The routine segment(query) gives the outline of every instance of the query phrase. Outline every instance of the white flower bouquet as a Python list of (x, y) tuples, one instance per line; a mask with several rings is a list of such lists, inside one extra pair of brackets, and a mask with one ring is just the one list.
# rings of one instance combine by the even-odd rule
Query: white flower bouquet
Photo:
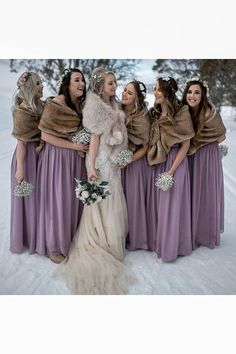
[(167, 191), (168, 190), (172, 187), (174, 183), (174, 179), (173, 176), (168, 175), (168, 173), (166, 172), (159, 174), (158, 178), (155, 179), (155, 186), (159, 188), (163, 191)]
[(71, 141), (75, 143), (85, 144), (85, 145), (90, 143), (91, 134), (90, 133), (86, 128), (83, 128), (83, 129), (75, 134), (71, 137)]
[(15, 186), (15, 188), (13, 192), (14, 195), (18, 197), (24, 197), (28, 196), (32, 193), (33, 189), (34, 188), (32, 184), (24, 180), (23, 180)]
[(125, 166), (131, 162), (133, 157), (133, 152), (127, 149), (126, 150), (122, 150), (117, 156), (115, 159), (115, 163), (118, 165), (123, 166)]
[(111, 194), (109, 188), (109, 183), (106, 181), (100, 181), (102, 182), (94, 181), (81, 181), (77, 179), (75, 179), (77, 183), (77, 185), (75, 189), (76, 195), (76, 197), (80, 200), (85, 204), (90, 205), (96, 202), (98, 202), (105, 198), (109, 195)]
[(220, 144), (219, 147), (220, 152), (221, 156), (221, 158), (225, 157), (228, 153), (228, 146), (224, 144)]

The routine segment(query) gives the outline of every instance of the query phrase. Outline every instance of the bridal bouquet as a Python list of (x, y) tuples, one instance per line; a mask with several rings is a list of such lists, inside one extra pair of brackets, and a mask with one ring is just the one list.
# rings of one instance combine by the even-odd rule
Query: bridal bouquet
[(174, 179), (173, 176), (168, 175), (168, 173), (166, 172), (159, 174), (158, 178), (155, 179), (155, 186), (159, 188), (163, 191), (166, 191), (172, 187), (174, 183)]
[(86, 128), (83, 128), (82, 130), (72, 136), (71, 139), (72, 142), (77, 143), (85, 144), (85, 145), (90, 143), (91, 134), (90, 133)]
[(33, 189), (34, 188), (32, 184), (24, 180), (17, 184), (14, 190), (13, 194), (18, 197), (23, 197), (28, 196), (32, 193)]
[(115, 160), (115, 162), (116, 164), (121, 166), (125, 166), (131, 162), (132, 160), (133, 155), (132, 151), (131, 151), (127, 149), (126, 150), (122, 150), (117, 156)]
[(224, 144), (220, 144), (219, 147), (221, 155), (221, 158), (225, 157), (228, 153), (228, 146)]
[(80, 200), (85, 204), (90, 205), (96, 202), (98, 202), (105, 198), (109, 195), (111, 194), (109, 188), (109, 183), (106, 181), (100, 181), (102, 182), (94, 181), (81, 181), (77, 179), (75, 179), (77, 183), (77, 185), (75, 189), (76, 195), (76, 197)]

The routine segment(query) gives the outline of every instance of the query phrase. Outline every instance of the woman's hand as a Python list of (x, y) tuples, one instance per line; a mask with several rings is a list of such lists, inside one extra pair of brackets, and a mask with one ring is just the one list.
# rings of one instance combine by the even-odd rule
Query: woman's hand
[(19, 183), (24, 180), (25, 172), (24, 173), (24, 168), (20, 166), (19, 166), (16, 171), (15, 177), (18, 183)]
[(75, 150), (84, 152), (88, 152), (89, 148), (89, 144), (86, 144), (74, 143)]
[(175, 158), (171, 167), (167, 172), (168, 175), (173, 176), (176, 170), (186, 156), (188, 150), (190, 145), (190, 140), (188, 140), (181, 142), (181, 143)]
[(173, 173), (172, 169), (171, 169), (167, 171), (167, 173), (169, 176), (173, 176), (174, 175), (174, 171)]
[(98, 179), (98, 175), (96, 169), (92, 167), (88, 169), (88, 179), (89, 181), (93, 180), (97, 180)]
[(124, 168), (129, 165), (132, 161), (130, 162), (128, 162), (125, 164), (120, 165), (122, 164), (117, 164), (115, 165), (121, 169)]

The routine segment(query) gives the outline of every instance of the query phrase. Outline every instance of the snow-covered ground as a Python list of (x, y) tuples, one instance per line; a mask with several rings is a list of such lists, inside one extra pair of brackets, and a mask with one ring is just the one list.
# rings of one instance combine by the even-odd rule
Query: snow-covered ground
[[(175, 263), (162, 263), (157, 257), (155, 253), (146, 251), (127, 252), (126, 259), (128, 264), (136, 274), (138, 282), (128, 290), (132, 294), (236, 294), (236, 239), (235, 235), (236, 223), (236, 122), (236, 111), (228, 107), (223, 110), (222, 114), (227, 130), (227, 138), (226, 142), (229, 147), (229, 153), (223, 160), (225, 188), (225, 231), (221, 239), (221, 246), (213, 250), (201, 247), (193, 252), (190, 256), (178, 258)], [(12, 156), (16, 142), (11, 136), (11, 118), (10, 109), (11, 101), (9, 93), (14, 91), (2, 85), (0, 89), (0, 113), (1, 117), (0, 126), (0, 193), (1, 197), (0, 214), (0, 294), (68, 294), (68, 291), (63, 283), (52, 278), (52, 274), (57, 266), (47, 258), (36, 254), (30, 256), (27, 251), (20, 255), (12, 254), (9, 250), (10, 187), (10, 169)]]

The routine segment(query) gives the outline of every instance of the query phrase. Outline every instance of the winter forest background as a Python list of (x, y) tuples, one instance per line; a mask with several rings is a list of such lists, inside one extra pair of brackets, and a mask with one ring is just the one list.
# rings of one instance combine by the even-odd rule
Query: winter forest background
[(58, 76), (65, 68), (72, 67), (80, 68), (88, 79), (94, 67), (103, 66), (110, 70), (115, 72), (118, 82), (124, 82), (137, 77), (141, 77), (145, 84), (150, 84), (150, 77), (146, 79), (141, 69), (145, 67), (153, 72), (153, 78), (151, 84), (156, 76), (161, 75), (166, 75), (173, 76), (177, 81), (180, 87), (180, 92), (184, 85), (185, 81), (192, 77), (200, 77), (208, 82), (210, 89), (211, 99), (219, 109), (223, 105), (236, 106), (236, 60), (228, 59), (190, 59), (186, 60), (182, 59), (169, 60), (159, 59), (155, 60), (119, 59), (69, 59), (65, 60), (59, 59), (51, 59), (37, 60), (33, 59), (23, 60), (16, 60), (12, 59), (9, 62), (11, 72), (18, 72), (25, 69), (38, 72), (51, 91), (56, 94)]

